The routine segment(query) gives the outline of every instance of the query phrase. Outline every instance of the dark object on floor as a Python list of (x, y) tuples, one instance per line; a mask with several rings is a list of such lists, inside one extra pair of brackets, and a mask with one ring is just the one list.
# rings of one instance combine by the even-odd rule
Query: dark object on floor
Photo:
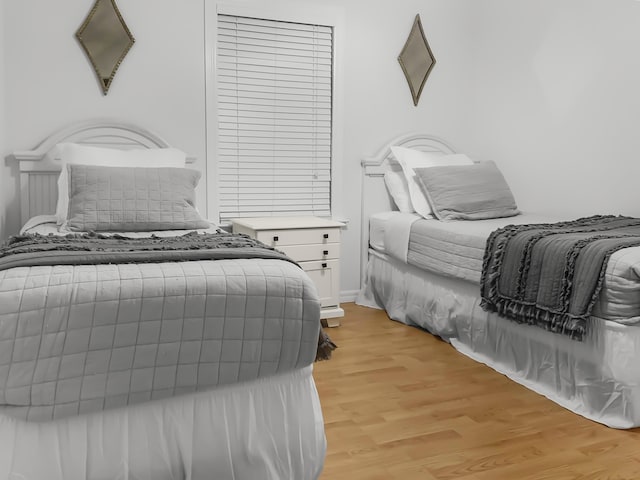
[(332, 353), (337, 347), (322, 328), (319, 335), (317, 352), (315, 361), (330, 360)]

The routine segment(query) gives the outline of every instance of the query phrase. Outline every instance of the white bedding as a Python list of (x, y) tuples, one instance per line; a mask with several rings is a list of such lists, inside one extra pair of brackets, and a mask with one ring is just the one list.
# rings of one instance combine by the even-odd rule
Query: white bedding
[(369, 246), (374, 249), (380, 251), (385, 251), (385, 232), (387, 230), (387, 222), (390, 216), (394, 215), (398, 212), (383, 212), (371, 216), (369, 219)]
[[(567, 219), (545, 215), (526, 213), (513, 217), (473, 221), (452, 221), (446, 222), (433, 219), (421, 219), (417, 220), (409, 215), (398, 212), (386, 212), (375, 215), (376, 219), (377, 237), (383, 239), (382, 246), (379, 240), (375, 246), (377, 251), (383, 252), (400, 261), (437, 274), (469, 281), (479, 286), (482, 269), (485, 241), (493, 230), (511, 224), (545, 223)], [(611, 257), (607, 266), (603, 287), (597, 303), (594, 308), (594, 315), (609, 320), (624, 324), (634, 324), (640, 322), (640, 246), (617, 251)]]
[[(56, 224), (56, 215), (37, 215), (28, 220), (21, 229), (20, 233), (35, 233), (43, 235), (64, 235), (78, 233), (70, 230), (64, 226)], [(147, 238), (152, 236), (163, 237), (168, 237), (188, 233), (183, 230), (159, 230), (161, 231), (129, 232), (99, 232), (103, 235), (120, 235), (132, 238)], [(211, 227), (207, 229), (202, 229), (194, 230), (200, 233), (216, 233), (221, 229), (211, 222)]]
[(617, 428), (640, 427), (640, 325), (624, 325), (592, 316), (586, 339), (581, 342), (531, 326), (508, 321), (495, 314), (486, 312), (480, 306), (480, 296), (476, 285), (471, 282), (436, 274), (399, 261), (385, 254), (371, 250), (364, 285), (357, 300), (357, 304), (386, 310), (390, 318), (406, 324), (419, 326), (445, 339), (460, 352), (487, 365), (572, 411), (595, 421)]
[(75, 480), (98, 479), (145, 480), (208, 480), (212, 479), (309, 480), (317, 479), (322, 469), (326, 448), (322, 413), (312, 374), (312, 365), (297, 370), (267, 378), (222, 387), (212, 391), (197, 393), (43, 423), (25, 422), (0, 414), (0, 478), (27, 480)]

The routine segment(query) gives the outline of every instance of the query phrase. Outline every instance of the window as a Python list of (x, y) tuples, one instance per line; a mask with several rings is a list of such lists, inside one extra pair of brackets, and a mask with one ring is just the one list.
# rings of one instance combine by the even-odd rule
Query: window
[(234, 217), (251, 216), (311, 214), (321, 216), (331, 216), (333, 29), (329, 26), (261, 19), (235, 15), (217, 14), (217, 99), (218, 141), (217, 176), (218, 210), (222, 222)]

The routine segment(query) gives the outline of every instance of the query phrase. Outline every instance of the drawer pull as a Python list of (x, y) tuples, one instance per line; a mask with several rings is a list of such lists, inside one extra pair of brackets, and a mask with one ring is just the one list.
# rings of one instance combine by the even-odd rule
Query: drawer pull
[(324, 254), (325, 256), (329, 254), (329, 251), (328, 250), (324, 250), (323, 252), (323, 256)]
[(280, 239), (279, 238), (278, 236), (274, 236), (273, 239), (274, 242), (276, 242)]
[(327, 263), (322, 263), (322, 268), (326, 268), (327, 267)]
[(329, 237), (329, 235), (330, 234), (327, 233), (323, 234), (323, 238), (326, 239), (330, 238)]

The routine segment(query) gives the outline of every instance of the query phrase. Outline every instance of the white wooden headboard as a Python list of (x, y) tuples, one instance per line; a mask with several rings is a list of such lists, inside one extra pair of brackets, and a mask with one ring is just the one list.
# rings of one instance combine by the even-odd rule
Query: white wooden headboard
[(390, 168), (390, 161), (393, 157), (391, 146), (401, 146), (427, 152), (450, 154), (455, 153), (455, 149), (445, 141), (435, 136), (421, 133), (410, 133), (394, 138), (383, 146), (375, 155), (363, 158), (361, 162), (363, 174), (362, 183), (361, 216), (362, 220), (361, 231), (361, 285), (364, 280), (364, 274), (368, 258), (369, 238), (369, 218), (372, 214), (397, 209), (386, 189), (383, 176), (386, 170)]
[[(20, 179), (20, 200), (21, 220), (23, 225), (30, 217), (41, 214), (53, 214), (56, 208), (57, 198), (57, 180), (61, 167), (59, 159), (55, 158), (55, 146), (60, 143), (66, 142), (120, 149), (149, 148), (166, 148), (170, 146), (167, 142), (157, 135), (141, 127), (124, 122), (106, 119), (97, 119), (74, 124), (53, 133), (31, 150), (16, 151), (8, 156), (19, 163)], [(196, 159), (188, 157), (186, 162), (193, 163)]]

